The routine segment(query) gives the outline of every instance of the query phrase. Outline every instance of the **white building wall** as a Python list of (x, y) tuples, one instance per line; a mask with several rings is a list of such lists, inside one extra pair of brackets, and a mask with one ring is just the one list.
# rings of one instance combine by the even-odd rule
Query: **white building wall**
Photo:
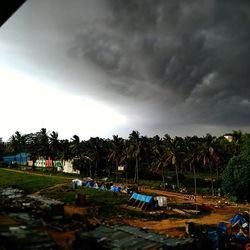
[(67, 161), (63, 161), (63, 172), (66, 173), (80, 174), (80, 171), (78, 170), (74, 170), (73, 167), (73, 161), (71, 160)]

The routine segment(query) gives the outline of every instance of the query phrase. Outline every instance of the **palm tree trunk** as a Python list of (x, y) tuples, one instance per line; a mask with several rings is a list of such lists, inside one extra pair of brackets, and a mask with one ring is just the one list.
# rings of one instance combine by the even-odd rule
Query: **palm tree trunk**
[(91, 179), (92, 177), (92, 168), (90, 160), (89, 162), (89, 173)]
[(162, 166), (162, 175), (163, 187), (165, 190), (165, 183), (164, 170), (164, 163)]
[(212, 196), (214, 196), (214, 191), (213, 178), (213, 174), (211, 164), (209, 163), (210, 174), (211, 182), (211, 186)]
[(137, 176), (137, 172), (136, 165), (135, 163), (134, 176), (134, 183), (136, 183)]
[(194, 180), (194, 192), (196, 196), (197, 194), (197, 189), (196, 176), (196, 172), (195, 167), (193, 164), (193, 168)]
[(97, 175), (97, 167), (98, 163), (96, 159), (95, 164), (95, 172), (94, 177), (98, 176)]
[(134, 182), (135, 183), (138, 185), (138, 159), (136, 156), (135, 162), (136, 160), (135, 164), (136, 162), (135, 166), (135, 169)]
[(115, 164), (116, 170), (116, 183), (118, 179), (118, 160), (116, 160), (116, 166)]
[(139, 169), (138, 162), (138, 158), (136, 158), (136, 162), (137, 168), (136, 166), (137, 172), (137, 187), (139, 184)]
[(180, 187), (179, 182), (178, 169), (177, 165), (175, 164), (176, 177), (177, 185), (178, 190)]
[(219, 178), (219, 171), (217, 163), (216, 165), (216, 173), (217, 181)]

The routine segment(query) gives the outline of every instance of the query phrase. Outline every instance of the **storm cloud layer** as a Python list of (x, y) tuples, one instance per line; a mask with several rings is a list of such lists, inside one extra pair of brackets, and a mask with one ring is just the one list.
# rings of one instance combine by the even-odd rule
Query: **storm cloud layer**
[[(250, 5), (249, 1), (207, 0), (196, 1), (136, 0), (109, 0), (106, 5), (110, 8), (110, 16), (99, 20), (85, 28), (76, 38), (76, 47), (83, 58), (91, 61), (108, 75), (108, 80), (104, 84), (109, 90), (132, 99), (134, 98), (147, 103), (153, 102), (157, 104), (161, 119), (167, 123), (182, 123), (183, 119), (188, 124), (194, 124), (236, 126), (250, 126), (250, 90), (249, 86), (250, 74)], [(170, 121), (166, 117), (171, 117)]]
[(126, 118), (126, 124), (113, 130), (114, 134), (127, 135), (134, 129), (148, 135), (160, 134), (183, 135), (197, 134), (202, 135), (209, 133), (220, 134), (239, 129), (250, 131), (250, 14), (250, 0), (83, 0), (45, 0), (43, 1), (27, 1), (15, 16), (4, 27), (0, 42), (0, 63), (14, 68), (33, 76), (41, 82), (66, 92), (88, 97), (112, 108)]

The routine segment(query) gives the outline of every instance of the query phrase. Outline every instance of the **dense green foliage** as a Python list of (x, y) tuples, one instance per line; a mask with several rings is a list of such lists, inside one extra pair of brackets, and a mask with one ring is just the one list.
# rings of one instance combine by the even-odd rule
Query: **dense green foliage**
[[(30, 153), (31, 157), (34, 161), (39, 158), (57, 160), (63, 160), (74, 159), (73, 165), (75, 169), (79, 169), (82, 175), (94, 178), (105, 177), (111, 178), (115, 180), (123, 178), (133, 179), (138, 185), (139, 180), (148, 179), (171, 183), (172, 185), (173, 178), (177, 187), (181, 188), (187, 184), (187, 179), (185, 176), (193, 175), (193, 189), (195, 193), (199, 192), (199, 181), (196, 176), (204, 173), (209, 178), (211, 194), (214, 194), (217, 188), (216, 183), (228, 164), (229, 160), (242, 154), (244, 141), (248, 134), (244, 134), (240, 131), (233, 131), (230, 135), (232, 140), (230, 141), (223, 136), (218, 137), (208, 134), (202, 137), (194, 136), (188, 136), (183, 138), (177, 136), (173, 138), (167, 134), (162, 137), (156, 136), (153, 137), (141, 136), (138, 131), (133, 131), (126, 140), (116, 135), (111, 139), (107, 139), (96, 137), (92, 137), (88, 140), (81, 140), (78, 135), (73, 135), (70, 140), (66, 139), (60, 140), (56, 131), (49, 132), (43, 127), (39, 132), (26, 134), (22, 134), (18, 131), (6, 142), (0, 141), (0, 156), (16, 154), (23, 152)], [(119, 171), (117, 166), (123, 166), (125, 171)], [(169, 175), (170, 172), (175, 173), (173, 177)]]
[(224, 192), (229, 195), (233, 199), (237, 201), (245, 201), (245, 200), (249, 201), (250, 199), (250, 191), (249, 193), (250, 187), (250, 138), (249, 136), (245, 136), (243, 142), (242, 147), (242, 151), (239, 156), (234, 156), (229, 162), (223, 174), (223, 178), (222, 185)]
[(236, 156), (231, 159), (223, 174), (223, 179), (222, 186), (225, 193), (229, 195), (234, 199), (239, 201), (250, 200), (250, 191), (249, 193), (250, 187), (250, 155), (239, 155), (241, 156)]

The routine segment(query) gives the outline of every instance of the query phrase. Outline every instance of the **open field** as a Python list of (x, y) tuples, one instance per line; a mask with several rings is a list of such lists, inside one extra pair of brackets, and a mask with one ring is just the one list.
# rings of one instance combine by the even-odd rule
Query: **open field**
[(0, 187), (10, 187), (21, 189), (28, 193), (33, 193), (38, 191), (42, 189), (48, 188), (48, 187), (63, 183), (70, 183), (72, 178), (63, 177), (55, 176), (51, 176), (35, 173), (31, 173), (18, 170), (4, 169), (6, 168), (0, 168)]

